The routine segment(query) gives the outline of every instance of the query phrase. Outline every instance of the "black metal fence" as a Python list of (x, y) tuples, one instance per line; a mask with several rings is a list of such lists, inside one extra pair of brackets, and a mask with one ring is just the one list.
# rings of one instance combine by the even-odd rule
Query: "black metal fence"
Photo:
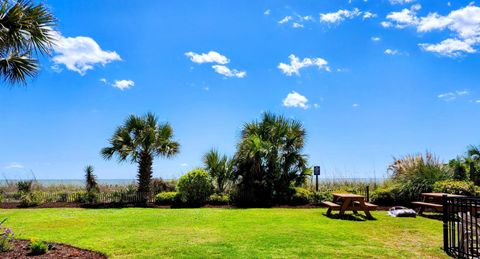
[(447, 197), (446, 194), (443, 198), (443, 228), (444, 250), (451, 256), (458, 258), (480, 258), (479, 244), (480, 224), (479, 214), (480, 208), (480, 198), (464, 197)]

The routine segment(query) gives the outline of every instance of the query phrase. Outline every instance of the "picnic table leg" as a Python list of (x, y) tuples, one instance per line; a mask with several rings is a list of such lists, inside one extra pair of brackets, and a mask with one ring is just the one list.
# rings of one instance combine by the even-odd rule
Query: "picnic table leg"
[(374, 219), (370, 212), (368, 207), (366, 206), (364, 201), (362, 201), (364, 200), (360, 201), (360, 206), (363, 210), (365, 214), (368, 219)]
[(340, 217), (344, 216), (344, 214), (349, 205), (350, 205), (351, 199), (347, 198), (344, 198), (346, 199), (342, 199), (344, 200), (341, 208), (340, 209), (339, 215)]
[(418, 213), (419, 215), (423, 215), (423, 212), (425, 208), (424, 206), (420, 206)]

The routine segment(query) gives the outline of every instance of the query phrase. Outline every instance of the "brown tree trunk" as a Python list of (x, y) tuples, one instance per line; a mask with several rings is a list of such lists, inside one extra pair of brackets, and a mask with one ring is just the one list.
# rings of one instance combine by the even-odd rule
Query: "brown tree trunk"
[(148, 198), (150, 195), (150, 184), (152, 176), (152, 169), (153, 159), (151, 154), (147, 152), (142, 152), (140, 155), (139, 161), (138, 174), (138, 192), (142, 195), (143, 201), (143, 202), (147, 202)]

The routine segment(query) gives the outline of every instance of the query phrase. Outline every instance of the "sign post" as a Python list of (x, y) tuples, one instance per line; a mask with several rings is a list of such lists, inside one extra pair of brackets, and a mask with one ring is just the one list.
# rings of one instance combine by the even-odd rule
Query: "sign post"
[(320, 166), (314, 166), (314, 174), (316, 177), (316, 190), (318, 193), (318, 177), (320, 174)]

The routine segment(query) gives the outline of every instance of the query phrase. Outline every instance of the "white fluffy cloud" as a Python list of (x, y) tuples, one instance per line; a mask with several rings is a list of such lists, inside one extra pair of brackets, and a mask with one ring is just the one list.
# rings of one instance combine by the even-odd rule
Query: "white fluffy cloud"
[(199, 54), (189, 51), (191, 52), (186, 52), (185, 55), (190, 58), (191, 61), (198, 64), (207, 63), (211, 63), (226, 64), (230, 62), (228, 58), (215, 51), (210, 51), (207, 53), (203, 53)]
[(119, 89), (123, 91), (124, 89), (128, 89), (135, 85), (134, 81), (130, 80), (115, 80), (112, 86)]
[(207, 63), (216, 63), (212, 67), (216, 73), (223, 75), (227, 77), (231, 77), (242, 78), (246, 76), (246, 71), (240, 71), (236, 69), (231, 69), (226, 66), (230, 61), (227, 57), (215, 51), (210, 51), (207, 53), (198, 54), (190, 51), (185, 53), (186, 56), (190, 58), (191, 61), (198, 64)]
[(264, 15), (268, 15), (266, 16), (270, 15), (271, 11), (272, 10), (268, 9), (264, 11)]
[(24, 168), (24, 165), (21, 164), (17, 162), (11, 162), (11, 163), (5, 166), (4, 169), (19, 169)]
[(330, 70), (328, 63), (325, 59), (321, 58), (308, 58), (308, 57), (301, 60), (293, 54), (291, 54), (290, 56), (289, 54), (290, 64), (281, 63), (277, 66), (282, 72), (288, 76), (290, 76), (294, 74), (296, 75), (300, 75), (299, 70), (303, 68), (312, 66), (316, 66), (320, 69), (322, 69), (329, 72)]
[(389, 55), (399, 55), (400, 53), (398, 50), (394, 49), (386, 49), (384, 52), (384, 54)]
[(389, 0), (390, 4), (394, 5), (398, 4), (403, 5), (403, 4), (407, 4), (415, 2), (415, 0)]
[(213, 65), (212, 67), (215, 71), (216, 72), (227, 77), (231, 77), (242, 78), (246, 76), (246, 72), (244, 71), (239, 71), (235, 69), (229, 69), (228, 67), (221, 65)]
[(454, 92), (450, 92), (439, 94), (437, 97), (442, 100), (447, 101), (451, 101), (456, 99), (461, 96), (465, 96), (469, 94), (469, 92), (468, 90), (464, 90), (458, 91), (458, 90)]
[(54, 54), (52, 59), (55, 64), (54, 68), (58, 69), (58, 65), (63, 64), (68, 69), (83, 75), (89, 70), (93, 69), (96, 64), (106, 65), (111, 62), (121, 60), (121, 57), (114, 51), (106, 51), (102, 50), (98, 43), (90, 37), (79, 36), (75, 37), (63, 37), (60, 32), (53, 31), (51, 35), (56, 39), (56, 43), (53, 48)]
[(374, 41), (379, 41), (382, 39), (379, 37), (371, 37), (371, 40)]
[(330, 23), (335, 23), (340, 22), (346, 19), (352, 19), (358, 16), (362, 13), (358, 8), (354, 8), (353, 10), (339, 10), (335, 12), (327, 13), (321, 13), (320, 16), (320, 20), (321, 22)]
[(299, 108), (308, 109), (308, 104), (307, 106), (308, 100), (305, 96), (304, 96), (294, 91), (290, 92), (283, 101), (283, 106), (288, 107), (292, 107)]
[(277, 23), (282, 24), (287, 23), (294, 18), (291, 17), (293, 16), (285, 16), (285, 17)]
[(363, 13), (363, 19), (366, 19), (373, 18), (377, 17), (377, 14), (367, 11)]
[(470, 5), (450, 12), (449, 14), (444, 16), (437, 13), (430, 13), (426, 16), (422, 17), (417, 17), (416, 12), (419, 8), (404, 9), (400, 12), (393, 12), (387, 15), (388, 23), (394, 22), (397, 28), (404, 28), (408, 26), (415, 27), (418, 32), (423, 33), (435, 30), (443, 30), (448, 29), (454, 36), (437, 43), (422, 43), (418, 45), (424, 50), (446, 56), (456, 57), (466, 53), (474, 53), (478, 51), (474, 48), (480, 44), (480, 8), (472, 3)]

